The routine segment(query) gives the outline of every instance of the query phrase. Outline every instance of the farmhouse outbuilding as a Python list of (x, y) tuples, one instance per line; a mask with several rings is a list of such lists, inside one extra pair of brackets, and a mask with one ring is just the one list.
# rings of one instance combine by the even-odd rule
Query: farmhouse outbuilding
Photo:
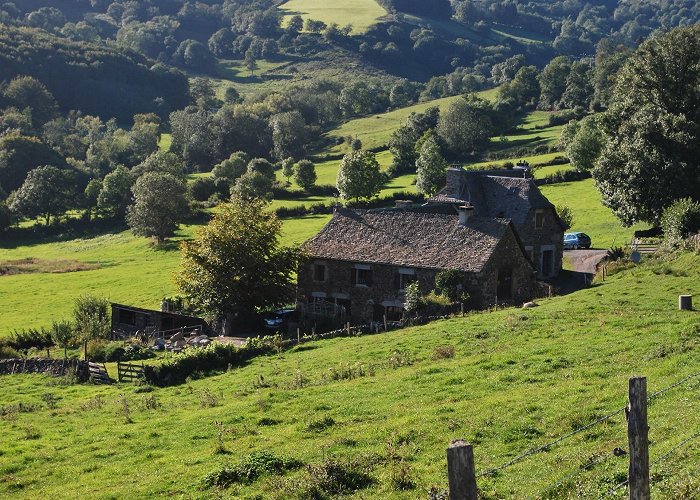
[(116, 303), (112, 303), (111, 308), (112, 312), (111, 321), (112, 332), (120, 332), (130, 334), (137, 331), (150, 332), (171, 330), (181, 328), (202, 327), (206, 327), (206, 322), (200, 318), (169, 312), (145, 309)]
[(523, 177), (526, 173), (519, 169), (492, 171), (467, 170), (457, 167), (448, 168), (446, 186), (427, 202), (436, 210), (454, 214), (459, 206), (467, 204), (473, 205), (476, 217), (505, 218), (511, 221), (528, 255), (536, 268), (538, 277), (544, 279), (556, 277), (560, 272), (562, 264), (564, 227), (553, 204), (542, 194), (532, 179)]
[(355, 210), (340, 208), (336, 210), (331, 220), (319, 233), (304, 244), (304, 248), (312, 258), (298, 272), (298, 300), (302, 308), (316, 308), (346, 314), (347, 320), (356, 324), (384, 319), (398, 319), (403, 313), (405, 288), (409, 283), (418, 282), (422, 292), (427, 293), (435, 287), (435, 275), (442, 270), (456, 270), (464, 274), (463, 285), (477, 307), (482, 307), (497, 303), (527, 301), (535, 295), (537, 287), (535, 272), (512, 222), (508, 219), (477, 215), (474, 206), (462, 205), (456, 213), (435, 213), (429, 210), (401, 208), (385, 210)]

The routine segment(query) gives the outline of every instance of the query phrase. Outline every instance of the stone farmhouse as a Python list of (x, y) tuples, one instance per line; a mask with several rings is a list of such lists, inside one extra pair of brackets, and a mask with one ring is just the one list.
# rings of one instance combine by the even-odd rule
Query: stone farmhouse
[(330, 311), (342, 311), (347, 321), (357, 324), (375, 321), (400, 319), (403, 312), (405, 287), (416, 280), (424, 294), (434, 288), (436, 274), (441, 270), (452, 269), (464, 272), (464, 287), (476, 305), (481, 307), (504, 302), (523, 302), (533, 297), (537, 288), (535, 272), (512, 222), (507, 219), (477, 216), (473, 207), (463, 206), (457, 214), (435, 213), (428, 209), (353, 210), (341, 208), (336, 210), (332, 219), (317, 235), (305, 243), (304, 248), (313, 258), (298, 272), (298, 301), (303, 308), (336, 306)]
[(565, 229), (552, 204), (540, 191), (531, 178), (524, 178), (522, 170), (474, 171), (467, 171), (461, 168), (450, 168), (447, 172), (446, 187), (429, 200), (430, 205), (447, 213), (454, 213), (458, 206), (470, 204), (474, 207), (475, 215), (481, 217), (506, 218), (511, 220), (526, 251), (537, 271), (538, 278), (547, 279), (556, 277), (561, 270), (563, 253), (563, 234)]
[(452, 269), (464, 272), (464, 286), (476, 307), (484, 307), (498, 303), (521, 303), (534, 297), (538, 288), (537, 279), (554, 278), (561, 270), (564, 228), (553, 205), (542, 195), (532, 179), (524, 178), (522, 171), (469, 171), (459, 168), (449, 168), (445, 188), (420, 207), (397, 204), (397, 209), (363, 210), (337, 209), (332, 219), (319, 233), (303, 245), (312, 258), (298, 272), (298, 301), (304, 311), (339, 316), (356, 324), (374, 321), (399, 319), (403, 312), (405, 286), (416, 280), (424, 294), (434, 288), (436, 274), (441, 270)]

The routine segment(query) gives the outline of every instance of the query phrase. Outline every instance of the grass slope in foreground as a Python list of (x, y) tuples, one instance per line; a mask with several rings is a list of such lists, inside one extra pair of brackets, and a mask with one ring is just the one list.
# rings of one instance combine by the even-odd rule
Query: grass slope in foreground
[[(162, 494), (204, 498), (220, 493), (202, 487), (202, 478), (226, 464), (235, 464), (248, 454), (265, 450), (317, 466), (327, 457), (356, 463), (350, 470), (368, 473), (370, 484), (347, 498), (423, 498), (431, 486), (445, 490), (445, 448), (451, 438), (462, 436), (474, 444), (478, 472), (492, 468), (531, 448), (544, 444), (625, 405), (629, 375), (647, 375), (649, 394), (700, 369), (700, 314), (676, 311), (675, 300), (678, 293), (700, 293), (700, 256), (686, 255), (674, 262), (649, 264), (612, 276), (604, 283), (570, 295), (543, 300), (536, 309), (509, 309), (475, 314), (387, 334), (310, 343), (278, 355), (257, 358), (244, 367), (179, 386), (145, 392), (136, 386), (59, 386), (40, 376), (4, 376), (0, 393), (0, 407), (22, 404), (23, 412), (6, 414), (0, 420), (0, 496), (27, 498), (88, 495), (148, 497)], [(628, 457), (615, 458), (610, 451), (627, 444), (623, 413), (491, 477), (478, 479), (486, 498), (542, 497), (567, 498), (598, 496), (625, 478)], [(652, 462), (700, 428), (699, 381), (695, 379), (655, 400), (649, 409)], [(695, 439), (652, 469), (652, 494), (665, 498), (691, 497), (699, 488), (700, 440)], [(303, 467), (283, 476), (267, 475), (219, 492), (235, 498), (295, 498), (311, 478)], [(454, 346), (454, 358), (434, 359), (438, 346)], [(224, 454), (215, 452), (218, 431), (213, 422), (222, 422)], [(555, 491), (547, 488), (569, 474), (574, 474)], [(397, 491), (399, 484), (415, 485), (413, 490)], [(586, 463), (603, 461), (587, 470)], [(57, 407), (46, 407), (52, 397)]]

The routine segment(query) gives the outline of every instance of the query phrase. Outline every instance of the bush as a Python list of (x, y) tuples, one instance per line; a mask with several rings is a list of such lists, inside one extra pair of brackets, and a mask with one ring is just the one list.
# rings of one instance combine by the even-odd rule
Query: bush
[(306, 431), (319, 432), (323, 431), (326, 429), (333, 426), (337, 422), (331, 417), (327, 416), (321, 419), (312, 421), (306, 426)]
[(47, 349), (54, 346), (50, 331), (45, 330), (44, 328), (40, 329), (31, 328), (29, 329), (15, 330), (6, 342), (7, 346), (16, 351), (27, 351), (33, 348), (39, 350)]
[(454, 357), (455, 351), (454, 346), (450, 345), (440, 346), (436, 347), (433, 351), (432, 359), (435, 360), (446, 359), (450, 359)]
[(217, 191), (217, 187), (213, 178), (198, 178), (188, 185), (188, 190), (190, 195), (194, 200), (202, 202), (206, 201)]
[(695, 201), (690, 198), (685, 198), (677, 200), (663, 211), (661, 219), (661, 225), (666, 239), (673, 243), (678, 242), (700, 231), (700, 202)]
[(226, 488), (236, 483), (243, 484), (250, 484), (263, 474), (276, 474), (280, 475), (288, 471), (301, 467), (303, 463), (295, 459), (282, 457), (279, 457), (268, 451), (262, 451), (249, 455), (236, 464), (229, 466), (225, 466), (218, 470), (210, 473), (204, 478), (204, 485), (208, 487), (213, 487)]
[(0, 359), (13, 359), (21, 357), (19, 352), (10, 346), (8, 345), (6, 341), (0, 341)]
[(233, 345), (214, 343), (208, 346), (196, 349), (188, 349), (180, 353), (174, 354), (158, 366), (145, 366), (145, 377), (148, 383), (160, 386), (182, 383), (191, 375), (196, 372), (205, 372), (219, 370), (226, 370), (229, 366), (233, 367), (238, 366), (258, 355), (274, 353), (274, 338), (270, 337), (249, 339), (246, 345), (239, 348)]

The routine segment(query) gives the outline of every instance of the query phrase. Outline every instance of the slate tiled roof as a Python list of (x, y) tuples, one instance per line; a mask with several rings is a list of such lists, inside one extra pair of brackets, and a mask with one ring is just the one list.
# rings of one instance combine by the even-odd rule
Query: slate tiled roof
[(525, 223), (528, 212), (533, 208), (548, 208), (553, 205), (541, 193), (532, 179), (488, 175), (475, 171), (466, 171), (459, 169), (449, 169), (448, 174), (448, 182), (446, 187), (428, 201), (432, 203), (449, 204), (459, 204), (470, 202), (475, 208), (475, 215), (482, 217), (510, 218), (517, 227)]
[(404, 210), (360, 210), (338, 209), (329, 223), (314, 237), (304, 244), (304, 248), (315, 258), (436, 269), (455, 269), (471, 272), (479, 272), (487, 262), (510, 225), (508, 220), (472, 216), (465, 226), (459, 225), (459, 216), (434, 213), (426, 213)]

